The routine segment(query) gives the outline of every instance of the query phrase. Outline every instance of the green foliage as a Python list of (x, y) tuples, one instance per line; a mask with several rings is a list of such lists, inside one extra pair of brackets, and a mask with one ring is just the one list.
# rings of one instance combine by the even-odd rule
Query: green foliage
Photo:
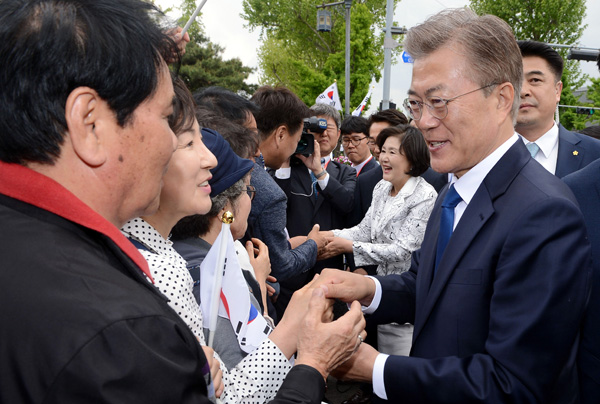
[[(251, 29), (260, 29), (263, 42), (259, 51), (260, 79), (261, 83), (274, 85), (281, 84), (291, 89), (308, 105), (312, 105), (319, 94), (336, 80), (342, 104), (345, 98), (345, 9), (343, 5), (328, 8), (332, 15), (332, 32), (320, 32), (316, 31), (317, 11), (316, 6), (324, 3), (318, 0), (244, 0), (244, 17)], [(351, 7), (350, 64), (351, 68), (350, 81), (350, 110), (359, 105), (368, 90), (372, 79), (380, 80), (383, 61), (383, 33), (375, 34), (376, 29), (385, 27), (386, 0), (354, 0)]]
[[(586, 0), (470, 0), (470, 6), (478, 14), (490, 14), (498, 16), (507, 22), (512, 28), (516, 38), (522, 40), (531, 40), (554, 44), (572, 45), (577, 43), (586, 27), (582, 22), (586, 14)], [(564, 49), (557, 49), (565, 61), (565, 67), (562, 78), (563, 86), (560, 103), (562, 105), (580, 105), (581, 103), (573, 93), (574, 89), (580, 88), (585, 83), (587, 76), (581, 74), (578, 61), (566, 60), (568, 51)], [(560, 112), (560, 121), (567, 129), (576, 130), (584, 127), (587, 117), (576, 114), (573, 109), (562, 108)]]
[(477, 14), (493, 14), (505, 20), (512, 28), (517, 39), (526, 39), (549, 43), (574, 44), (579, 40), (586, 26), (582, 24), (586, 9), (586, 0), (470, 0), (470, 6)]
[[(239, 58), (224, 60), (222, 56), (224, 49), (220, 46), (210, 41), (204, 32), (204, 28), (201, 22), (200, 15), (188, 30), (190, 41), (186, 47), (186, 51), (180, 66), (172, 67), (179, 70), (179, 74), (187, 84), (189, 89), (193, 92), (199, 89), (210, 86), (222, 86), (234, 92), (252, 94), (255, 90), (257, 85), (250, 85), (245, 82), (254, 69), (243, 65)], [(196, 9), (196, 2), (192, 0), (183, 0), (180, 8), (183, 14), (178, 23), (183, 27)]]

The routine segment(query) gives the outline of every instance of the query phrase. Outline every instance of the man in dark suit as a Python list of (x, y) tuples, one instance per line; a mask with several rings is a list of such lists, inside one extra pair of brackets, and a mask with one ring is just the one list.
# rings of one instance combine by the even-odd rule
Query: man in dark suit
[[(287, 221), (286, 227), (291, 237), (307, 235), (315, 224), (319, 224), (321, 230), (330, 230), (344, 227), (346, 215), (352, 210), (356, 177), (356, 171), (349, 166), (333, 160), (332, 151), (336, 148), (340, 135), (340, 114), (334, 107), (323, 104), (317, 104), (310, 108), (311, 115), (327, 120), (327, 129), (320, 133), (315, 133), (314, 153), (307, 157), (300, 155), (292, 157), (290, 163), (275, 172), (275, 180), (287, 195)], [(343, 255), (325, 260), (318, 261), (311, 270), (285, 281), (281, 282), (281, 292), (276, 302), (278, 317), (282, 315), (294, 291), (300, 288), (325, 267), (343, 269)]]
[(520, 95), (521, 101), (515, 129), (522, 137), (533, 157), (550, 172), (561, 178), (584, 167), (600, 157), (600, 141), (584, 135), (566, 130), (563, 126), (555, 123), (554, 116), (560, 97), (563, 85), (561, 79), (563, 68), (563, 61), (560, 55), (551, 47), (547, 44), (533, 41), (518, 41), (523, 59), (523, 83)]
[[(600, 402), (600, 271), (600, 160), (596, 160), (581, 170), (565, 177), (564, 181), (571, 188), (577, 199), (581, 210), (585, 218), (592, 249), (593, 272), (592, 277), (592, 291), (583, 323), (582, 333), (578, 355), (579, 384), (582, 404), (595, 404)], [(598, 64), (600, 68), (600, 58)]]
[(356, 177), (362, 175), (379, 166), (371, 153), (369, 145), (369, 129), (367, 119), (357, 116), (348, 116), (342, 122), (340, 128), (342, 139), (341, 143), (345, 154), (352, 164), (351, 165), (356, 171)]
[(411, 269), (400, 275), (372, 278), (339, 271), (324, 271), (319, 280), (328, 287), (327, 295), (348, 301), (359, 300), (376, 323), (413, 323), (415, 327), (411, 357), (381, 355), (364, 344), (344, 368), (346, 377), (373, 382), (374, 392), (380, 397), (395, 402), (418, 403), (475, 402), (578, 403), (576, 357), (580, 326), (589, 292), (590, 254), (583, 218), (568, 187), (533, 160), (512, 127), (519, 105), (518, 95), (522, 81), (522, 63), (518, 46), (508, 24), (494, 16), (478, 16), (467, 8), (440, 12), (409, 31), (403, 46), (414, 59), (412, 81), (405, 104), (430, 147), (432, 167), (439, 172), (452, 173), (450, 185), (442, 191), (429, 220), (421, 250), (414, 254)]

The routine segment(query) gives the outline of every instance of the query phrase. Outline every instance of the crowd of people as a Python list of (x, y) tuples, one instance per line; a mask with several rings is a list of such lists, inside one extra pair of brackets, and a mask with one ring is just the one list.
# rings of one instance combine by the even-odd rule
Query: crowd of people
[[(360, 388), (345, 404), (389, 401), (415, 403), (598, 403), (600, 395), (600, 140), (567, 130), (553, 118), (562, 90), (563, 58), (546, 43), (516, 40), (509, 26), (496, 16), (479, 16), (467, 9), (445, 10), (408, 31), (404, 45), (415, 61), (404, 112), (389, 108), (366, 117), (343, 117), (329, 104), (306, 105), (284, 86), (262, 86), (248, 99), (224, 88), (208, 87), (192, 94), (176, 71), (190, 37), (179, 28), (165, 31), (157, 7), (143, 0), (4, 0), (0, 2), (0, 115), (0, 216), (1, 220), (0, 403), (130, 402), (321, 403), (329, 376), (360, 382)], [(228, 244), (222, 310), (213, 329), (209, 301), (217, 251)], [(312, 142), (309, 154), (297, 149), (300, 140)], [(312, 117), (324, 123), (318, 130), (305, 124)], [(243, 323), (233, 319), (240, 310), (250, 314)], [(223, 226), (224, 217), (233, 214), (231, 226)]]

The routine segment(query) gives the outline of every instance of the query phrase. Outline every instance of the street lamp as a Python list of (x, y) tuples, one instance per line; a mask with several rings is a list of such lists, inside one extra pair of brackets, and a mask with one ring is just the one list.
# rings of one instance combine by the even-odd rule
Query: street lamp
[[(349, 115), (350, 95), (350, 11), (352, 3), (352, 0), (345, 0), (332, 3), (319, 5), (315, 7), (318, 9), (340, 5), (344, 5), (345, 7), (346, 36), (345, 41), (345, 116)], [(331, 32), (331, 14), (325, 10), (318, 10), (317, 15), (317, 30), (323, 32)], [(327, 25), (327, 14), (329, 14), (329, 25)], [(321, 25), (322, 19), (323, 17), (323, 25)]]

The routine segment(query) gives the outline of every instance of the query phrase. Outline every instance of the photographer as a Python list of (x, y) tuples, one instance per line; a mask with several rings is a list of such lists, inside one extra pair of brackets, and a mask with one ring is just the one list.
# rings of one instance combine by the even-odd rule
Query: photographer
[[(326, 238), (319, 236), (318, 225), (300, 240), (289, 241), (285, 228), (286, 196), (264, 169), (259, 158), (251, 176), (251, 184), (257, 190), (248, 219), (247, 239), (253, 237), (262, 240), (268, 247), (272, 270), (271, 275), (281, 281), (308, 271), (316, 263), (317, 253), (326, 245)], [(260, 108), (255, 115), (258, 131), (260, 152), (266, 168), (277, 170), (295, 152), (303, 130), (303, 119), (309, 115), (309, 109), (296, 95), (286, 88), (280, 87), (263, 86), (258, 89), (250, 100)]]
[[(356, 171), (351, 167), (332, 160), (332, 152), (337, 146), (340, 135), (340, 115), (336, 109), (324, 104), (316, 104), (310, 110), (312, 117), (305, 121), (305, 131), (299, 146), (309, 146), (305, 142), (314, 142), (314, 150), (301, 148), (290, 160), (286, 167), (276, 171), (275, 180), (284, 191), (288, 199), (287, 210), (287, 227), (290, 237), (307, 235), (315, 224), (319, 224), (322, 231), (345, 226), (344, 218), (353, 208), (354, 191), (356, 180)], [(317, 262), (310, 271), (281, 282), (281, 293), (276, 303), (277, 312), (280, 317), (294, 291), (300, 288), (325, 267), (343, 269), (343, 256), (338, 256), (333, 258)]]

